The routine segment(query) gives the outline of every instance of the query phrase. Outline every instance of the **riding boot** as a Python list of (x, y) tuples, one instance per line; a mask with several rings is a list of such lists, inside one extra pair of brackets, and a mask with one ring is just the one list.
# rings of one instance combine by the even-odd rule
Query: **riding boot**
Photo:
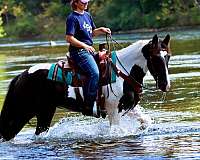
[(98, 118), (100, 118), (100, 110), (96, 103), (96, 101), (91, 104), (90, 102), (90, 104), (86, 103), (85, 102), (85, 106), (82, 112), (83, 115), (88, 116), (92, 116)]

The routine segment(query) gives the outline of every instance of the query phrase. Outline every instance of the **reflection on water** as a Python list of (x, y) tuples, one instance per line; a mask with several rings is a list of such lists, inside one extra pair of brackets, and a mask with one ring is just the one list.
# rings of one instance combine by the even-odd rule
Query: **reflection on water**
[[(34, 119), (25, 127), (23, 131), (19, 133), (15, 139), (8, 142), (0, 142), (0, 159), (29, 159), (65, 159), (69, 158), (74, 159), (84, 159), (88, 158), (93, 159), (122, 159), (194, 159), (200, 159), (200, 94), (199, 90), (200, 86), (200, 54), (187, 52), (183, 51), (184, 55), (175, 55), (171, 57), (169, 66), (170, 70), (170, 75), (172, 88), (163, 99), (163, 94), (158, 91), (154, 92), (145, 88), (143, 98), (141, 102), (143, 116), (149, 121), (151, 116), (152, 123), (145, 132), (140, 132), (137, 127), (138, 123), (134, 118), (129, 122), (126, 117), (122, 117), (121, 129), (118, 128), (110, 129), (107, 119), (98, 119), (82, 116), (79, 114), (66, 111), (58, 108), (55, 115), (49, 132), (38, 137), (34, 136), (36, 120)], [(1, 107), (10, 80), (25, 69), (37, 63), (51, 62), (55, 62), (60, 58), (64, 57), (65, 53), (49, 54), (40, 54), (34, 55), (29, 53), (26, 57), (23, 50), (23, 54), (2, 54), (0, 57), (0, 101)], [(145, 77), (145, 86), (148, 88), (155, 88), (155, 83), (150, 75)]]

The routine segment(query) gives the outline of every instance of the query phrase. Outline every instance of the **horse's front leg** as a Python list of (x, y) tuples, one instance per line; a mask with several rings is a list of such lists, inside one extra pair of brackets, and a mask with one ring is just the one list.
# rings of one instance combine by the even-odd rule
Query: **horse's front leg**
[(106, 109), (108, 117), (108, 119), (111, 127), (112, 126), (119, 125), (120, 121), (120, 115), (118, 111), (117, 104), (119, 102), (115, 101), (106, 101)]

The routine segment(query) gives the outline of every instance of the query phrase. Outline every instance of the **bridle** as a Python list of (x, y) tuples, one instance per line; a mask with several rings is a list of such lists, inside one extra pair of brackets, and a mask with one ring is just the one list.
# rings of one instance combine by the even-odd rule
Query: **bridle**
[[(151, 73), (155, 79), (156, 83), (156, 89), (149, 88), (144, 86), (143, 84), (139, 82), (131, 75), (130, 74), (124, 66), (118, 57), (119, 56), (116, 56), (117, 60), (118, 61), (120, 65), (123, 69), (133, 82), (133, 83), (137, 84), (137, 87), (143, 88), (147, 90), (153, 91), (157, 91), (158, 85), (158, 74), (157, 74), (153, 64), (152, 61), (153, 56), (157, 56), (158, 57), (163, 58), (160, 54), (159, 52), (159, 55), (150, 55), (150, 53), (148, 58), (145, 57), (147, 60), (148, 61), (150, 62), (152, 70), (154, 71)], [(111, 35), (106, 34), (106, 40), (109, 52), (111, 49), (111, 42), (114, 42), (115, 43), (122, 48), (124, 47), (114, 39), (113, 39)], [(166, 51), (168, 54), (169, 49), (168, 49), (167, 45), (166, 45), (163, 43), (162, 42), (160, 47), (164, 48), (162, 50), (162, 51)], [(149, 50), (149, 54), (150, 52), (152, 53), (156, 53), (158, 49), (154, 48), (150, 48)], [(164, 63), (166, 63), (166, 67), (168, 65), (169, 57), (167, 61), (165, 58), (165, 61), (163, 60)], [(150, 42), (149, 40), (149, 44), (148, 42), (147, 46), (149, 45), (153, 45), (151, 40)], [(112, 43), (114, 49), (115, 49), (115, 45)]]

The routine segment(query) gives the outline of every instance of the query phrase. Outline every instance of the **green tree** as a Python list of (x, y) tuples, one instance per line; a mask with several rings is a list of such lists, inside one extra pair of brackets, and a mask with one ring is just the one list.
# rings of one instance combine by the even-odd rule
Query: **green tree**
[[(158, 28), (165, 27), (188, 26), (200, 25), (200, 14), (199, 0), (140, 0), (91, 0), (89, 4), (89, 10), (92, 14), (94, 19), (97, 26), (105, 26), (109, 27), (114, 31), (124, 31), (142, 28)], [(69, 4), (70, 0), (4, 0), (0, 0), (0, 7), (7, 5), (8, 7), (8, 15), (6, 23), (4, 26), (7, 34), (11, 35), (23, 37), (30, 36), (47, 35), (53, 38), (60, 34), (64, 34), (65, 22), (66, 16), (71, 10)], [(4, 23), (5, 24), (5, 19), (3, 19)], [(2, 29), (2, 23), (1, 26)]]
[[(2, 17), (0, 16), (0, 34), (0, 38), (5, 36), (5, 32), (3, 26), (2, 27), (3, 24)], [(2, 13), (1, 9), (0, 11), (0, 15), (3, 14)]]

